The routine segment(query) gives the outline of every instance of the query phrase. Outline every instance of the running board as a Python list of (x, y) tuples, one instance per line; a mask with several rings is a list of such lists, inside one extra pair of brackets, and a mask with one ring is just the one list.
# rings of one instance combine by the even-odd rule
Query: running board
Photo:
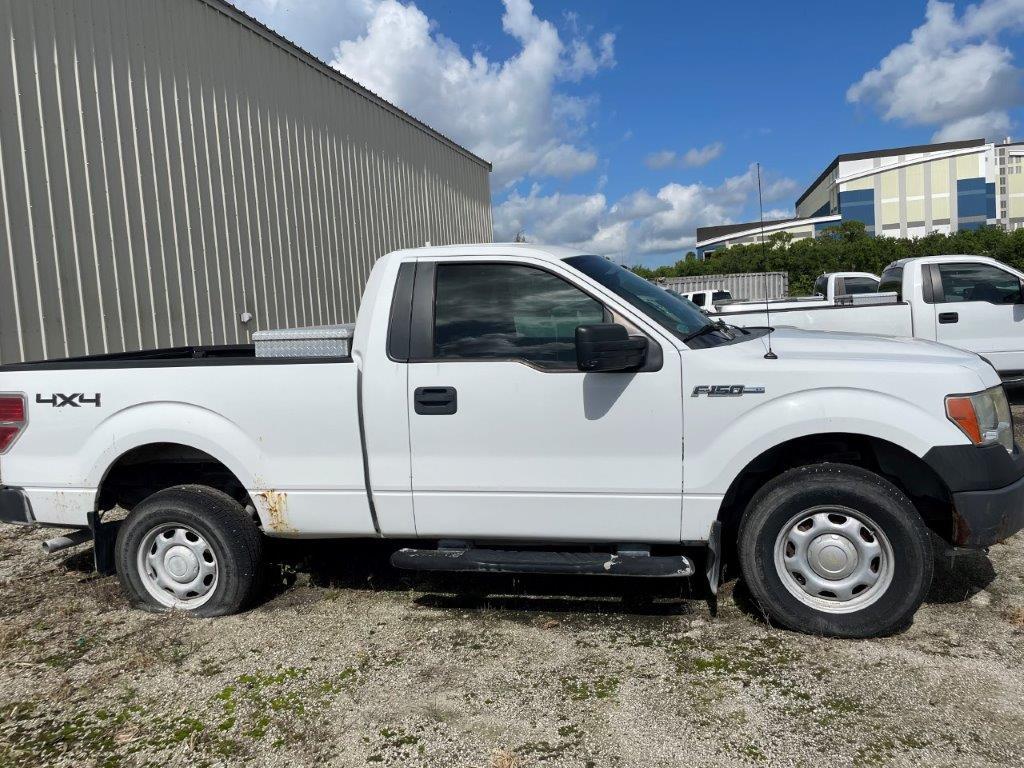
[(396, 551), (389, 560), (395, 568), (420, 571), (514, 573), (622, 576), (660, 578), (679, 578), (691, 576), (694, 572), (694, 563), (683, 555), (662, 556), (577, 552), (558, 552), (530, 550), (466, 549), (416, 549), (407, 548)]

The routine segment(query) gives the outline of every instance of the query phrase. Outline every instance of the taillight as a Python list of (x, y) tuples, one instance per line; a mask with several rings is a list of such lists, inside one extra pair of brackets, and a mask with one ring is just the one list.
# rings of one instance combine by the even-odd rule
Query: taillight
[(0, 398), (0, 454), (5, 453), (13, 444), (24, 428), (27, 422), (26, 411), (26, 403), (24, 395), (2, 394)]

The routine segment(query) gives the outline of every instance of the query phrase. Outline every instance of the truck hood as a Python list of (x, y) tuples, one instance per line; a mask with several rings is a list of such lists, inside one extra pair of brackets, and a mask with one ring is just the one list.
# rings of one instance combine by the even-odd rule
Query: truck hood
[[(990, 364), (974, 353), (934, 342), (908, 338), (897, 338), (845, 332), (811, 331), (789, 328), (781, 328), (771, 333), (771, 346), (781, 360), (827, 363), (848, 363), (859, 362), (871, 367), (875, 364), (919, 367), (926, 366), (956, 366), (968, 369), (979, 376), (984, 387), (999, 384), (1000, 379)], [(767, 336), (757, 341), (767, 343)], [(759, 348), (763, 344), (755, 342)]]

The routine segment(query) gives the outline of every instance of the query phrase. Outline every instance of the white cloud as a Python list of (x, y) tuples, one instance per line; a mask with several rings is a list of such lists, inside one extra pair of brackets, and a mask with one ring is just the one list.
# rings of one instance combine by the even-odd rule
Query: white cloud
[(231, 0), (239, 9), (256, 18), (269, 27), (324, 60), (329, 60), (339, 40), (354, 38), (363, 34), (378, 5), (378, 0)]
[(913, 125), (936, 125), (935, 140), (982, 137), (993, 138), (1013, 127), (1008, 110), (1024, 102), (1020, 70), (1014, 64), (1012, 52), (998, 42), (999, 35), (1024, 30), (1024, 0), (987, 0), (967, 7), (959, 18), (953, 3), (930, 0), (927, 6), (925, 21), (912, 32), (910, 41), (897, 46), (879, 64), (848, 89), (847, 101), (873, 106), (885, 120), (897, 120)]
[(984, 114), (967, 117), (945, 125), (933, 135), (933, 140), (939, 142), (982, 137), (994, 139), (999, 139), (1011, 133), (1014, 126), (1010, 116), (1005, 112), (995, 110)]
[(593, 45), (582, 35), (564, 41), (554, 25), (536, 15), (530, 0), (504, 0), (503, 30), (519, 44), (516, 53), (505, 60), (491, 60), (478, 51), (465, 55), (456, 43), (445, 37), (418, 7), (393, 0), (378, 0), (362, 32), (339, 42), (331, 65), (494, 163), (495, 186), (502, 187), (526, 176), (567, 178), (594, 169), (598, 156), (583, 144), (593, 100), (560, 91), (565, 81), (577, 82), (615, 64), (613, 34), (605, 33)]
[(690, 149), (681, 155), (673, 150), (663, 150), (649, 154), (645, 159), (645, 164), (650, 168), (656, 170), (671, 167), (702, 167), (723, 154), (725, 145), (721, 142), (714, 142), (703, 147)]
[(659, 170), (675, 165), (677, 158), (677, 152), (670, 150), (662, 150), (649, 154), (645, 159), (645, 164), (650, 168), (654, 170)]
[(724, 150), (724, 144), (721, 142), (715, 142), (700, 148), (690, 148), (684, 155), (682, 159), (683, 164), (688, 167), (702, 167), (720, 156)]
[[(653, 194), (645, 190), (637, 190), (610, 204), (604, 193), (584, 194), (544, 194), (536, 183), (526, 195), (513, 192), (493, 210), (496, 240), (510, 240), (519, 232), (524, 232), (530, 241), (569, 245), (630, 263), (637, 263), (654, 254), (676, 254), (681, 257), (694, 246), (696, 227), (734, 222), (756, 203), (756, 169), (752, 165), (745, 173), (726, 179), (717, 186), (669, 183)], [(793, 180), (768, 174), (763, 186), (772, 199), (792, 192), (797, 187)], [(789, 212), (774, 210), (770, 214)]]

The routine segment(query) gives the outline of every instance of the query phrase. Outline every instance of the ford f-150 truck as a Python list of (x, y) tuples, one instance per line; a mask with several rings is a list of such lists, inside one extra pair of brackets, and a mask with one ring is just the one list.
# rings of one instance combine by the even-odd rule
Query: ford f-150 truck
[(716, 590), (725, 562), (736, 567), (769, 620), (796, 630), (851, 638), (894, 632), (911, 621), (932, 580), (932, 532), (956, 547), (987, 547), (1024, 527), (1024, 458), (1013, 442), (1010, 412), (995, 369), (979, 356), (934, 343), (789, 330), (742, 329), (709, 320), (697, 308), (603, 258), (554, 247), (491, 244), (425, 248), (392, 253), (377, 261), (365, 289), (349, 353), (334, 357), (259, 357), (251, 346), (174, 349), (0, 366), (0, 520), (80, 529), (69, 541), (93, 540), (99, 570), (115, 569), (133, 604), (152, 610), (182, 609), (205, 617), (235, 612), (255, 596), (264, 537), (380, 537), (412, 542), (392, 555), (394, 566), (420, 570), (571, 573), (672, 579), (699, 574)]
[(769, 319), (773, 326), (835, 331), (843, 331), (925, 339), (976, 352), (989, 361), (1007, 379), (1024, 377), (1024, 274), (991, 258), (961, 255), (910, 258), (894, 262), (883, 271), (878, 289), (880, 301), (872, 301), (869, 294), (836, 298), (831, 304), (785, 307), (748, 305), (741, 313), (733, 312), (723, 319), (732, 324), (753, 327), (765, 325)]

